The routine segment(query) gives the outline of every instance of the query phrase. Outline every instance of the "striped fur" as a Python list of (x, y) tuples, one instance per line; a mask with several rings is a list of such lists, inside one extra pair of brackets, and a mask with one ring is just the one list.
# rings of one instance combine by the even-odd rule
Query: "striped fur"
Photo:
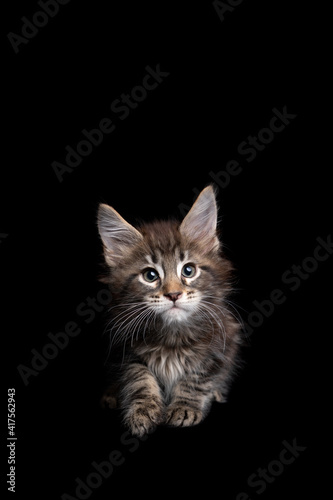
[(213, 401), (225, 401), (237, 363), (240, 341), (239, 326), (228, 306), (229, 302), (227, 298), (232, 289), (232, 266), (223, 255), (216, 231), (217, 211), (213, 189), (209, 186), (203, 191), (182, 223), (175, 221), (161, 221), (144, 224), (136, 228), (127, 223), (113, 208), (101, 204), (98, 218), (99, 230), (103, 242), (107, 273), (105, 280), (109, 285), (114, 300), (110, 307), (110, 321), (107, 327), (110, 337), (109, 361), (111, 380), (103, 399), (104, 404), (113, 407), (117, 404), (122, 409), (125, 423), (132, 433), (140, 436), (151, 431), (160, 423), (175, 426), (188, 426), (197, 424), (206, 416)]

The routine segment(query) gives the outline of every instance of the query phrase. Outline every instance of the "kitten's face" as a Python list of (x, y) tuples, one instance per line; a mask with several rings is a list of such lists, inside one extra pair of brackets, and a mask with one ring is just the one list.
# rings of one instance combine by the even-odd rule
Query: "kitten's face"
[(200, 311), (200, 303), (203, 299), (203, 290), (208, 289), (209, 273), (203, 264), (204, 260), (194, 253), (176, 246), (173, 250), (165, 251), (157, 250), (149, 252), (134, 264), (130, 264), (132, 280), (127, 289), (126, 297), (121, 298), (125, 302), (137, 301), (145, 305), (158, 317), (166, 323), (170, 323), (187, 321), (194, 313)]
[(143, 269), (139, 276), (139, 280), (145, 288), (145, 298), (148, 303), (150, 308), (166, 322), (177, 322), (186, 321), (194, 311), (198, 309), (201, 295), (198, 287), (201, 270), (198, 264), (189, 258), (188, 252), (180, 256), (178, 251), (176, 254), (167, 258), (160, 257), (155, 264), (149, 255), (147, 258), (147, 263), (149, 267)]
[(220, 256), (216, 228), (217, 212), (213, 190), (209, 187), (205, 189), (181, 224), (173, 221), (157, 222), (143, 225), (137, 229), (130, 225), (113, 209), (105, 205), (101, 206), (99, 217), (99, 229), (104, 245), (104, 251), (106, 262), (110, 268), (110, 282), (116, 309), (115, 329), (137, 330), (159, 319), (166, 325), (182, 324), (194, 318), (205, 317), (208, 322), (216, 316), (214, 299), (223, 296), (230, 267)]

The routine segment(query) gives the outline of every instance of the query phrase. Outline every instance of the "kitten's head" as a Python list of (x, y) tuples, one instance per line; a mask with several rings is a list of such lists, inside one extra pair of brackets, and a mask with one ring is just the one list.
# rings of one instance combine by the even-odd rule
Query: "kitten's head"
[(221, 255), (220, 243), (217, 234), (217, 208), (213, 188), (209, 185), (201, 193), (189, 212), (181, 223), (174, 221), (167, 221), (148, 223), (135, 228), (127, 222), (110, 206), (101, 203), (98, 215), (98, 225), (104, 248), (104, 255), (109, 271), (107, 280), (112, 291), (117, 310), (119, 326), (137, 331), (153, 320), (168, 325), (178, 324), (205, 317), (208, 322), (221, 316), (218, 306), (228, 290), (231, 265)]

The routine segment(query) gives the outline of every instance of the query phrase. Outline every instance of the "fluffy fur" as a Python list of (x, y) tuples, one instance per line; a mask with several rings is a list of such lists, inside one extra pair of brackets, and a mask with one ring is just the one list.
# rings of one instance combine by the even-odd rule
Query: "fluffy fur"
[(217, 235), (217, 210), (213, 188), (209, 186), (201, 192), (190, 211), (181, 223), (174, 221), (161, 221), (144, 224), (136, 228), (129, 224), (112, 208), (103, 204), (99, 206), (98, 225), (103, 244), (107, 272), (105, 280), (109, 285), (113, 298), (110, 307), (111, 318), (106, 330), (110, 333), (109, 373), (110, 383), (103, 397), (104, 404), (111, 407), (119, 406), (122, 410), (125, 423), (133, 434), (141, 436), (153, 430), (156, 425), (188, 426), (198, 424), (207, 414), (213, 401), (225, 401), (237, 362), (240, 340), (238, 323), (229, 308), (228, 296), (232, 288), (232, 266), (223, 255), (220, 242)]

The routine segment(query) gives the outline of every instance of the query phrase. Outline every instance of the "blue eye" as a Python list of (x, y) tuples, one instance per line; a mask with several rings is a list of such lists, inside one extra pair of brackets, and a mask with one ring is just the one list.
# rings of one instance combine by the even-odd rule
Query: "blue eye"
[(157, 271), (151, 268), (149, 268), (142, 273), (144, 280), (151, 283), (159, 279), (159, 275)]
[(196, 269), (195, 265), (191, 264), (187, 264), (183, 266), (181, 273), (184, 277), (188, 278), (192, 278), (196, 273)]

